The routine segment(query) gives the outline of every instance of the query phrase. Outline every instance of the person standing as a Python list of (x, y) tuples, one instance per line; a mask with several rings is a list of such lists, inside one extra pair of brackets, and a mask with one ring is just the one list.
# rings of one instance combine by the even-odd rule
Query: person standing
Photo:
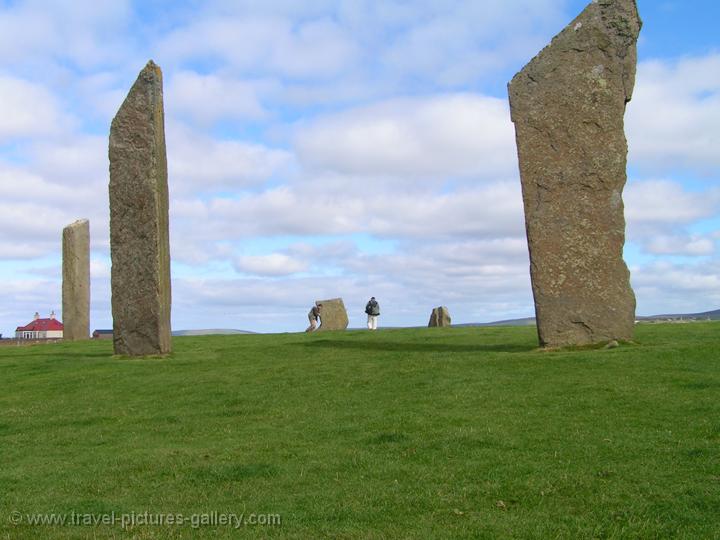
[(322, 304), (318, 304), (313, 306), (309, 312), (308, 317), (310, 325), (306, 330), (306, 332), (312, 332), (316, 330), (319, 322), (321, 322), (321, 310)]
[(380, 314), (380, 307), (374, 296), (368, 301), (364, 312), (368, 315), (367, 324), (369, 330), (377, 330), (377, 319)]

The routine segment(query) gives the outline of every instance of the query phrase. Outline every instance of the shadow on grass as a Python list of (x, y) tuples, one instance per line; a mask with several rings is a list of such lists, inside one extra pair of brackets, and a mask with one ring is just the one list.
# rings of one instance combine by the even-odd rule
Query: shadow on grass
[(49, 362), (53, 362), (59, 360), (77, 360), (108, 359), (112, 359), (112, 353), (102, 352), (83, 352), (47, 351), (29, 352), (22, 351), (22, 354), (15, 358), (22, 360), (32, 358), (41, 358)]
[(463, 344), (399, 342), (387, 341), (361, 341), (363, 342), (322, 339), (301, 344), (304, 346), (313, 348), (370, 350), (377, 351), (395, 352), (456, 352), (460, 353), (467, 352), (497, 352), (514, 353), (531, 352), (538, 348), (534, 345), (508, 344)]

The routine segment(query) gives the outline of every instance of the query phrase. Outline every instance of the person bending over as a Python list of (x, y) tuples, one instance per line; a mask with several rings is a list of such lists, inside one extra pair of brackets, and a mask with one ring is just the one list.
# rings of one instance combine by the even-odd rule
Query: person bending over
[(321, 324), (321, 320), (320, 316), (322, 304), (318, 304), (313, 306), (309, 312), (308, 317), (310, 325), (306, 330), (306, 332), (312, 332), (316, 330), (320, 321)]

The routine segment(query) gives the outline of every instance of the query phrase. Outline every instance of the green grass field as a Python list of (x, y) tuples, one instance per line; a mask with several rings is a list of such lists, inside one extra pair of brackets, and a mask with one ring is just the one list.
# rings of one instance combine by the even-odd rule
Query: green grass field
[[(175, 338), (173, 355), (166, 359), (113, 358), (111, 342), (0, 347), (0, 538), (374, 538), (720, 538), (720, 323), (638, 326), (635, 344), (614, 349), (547, 352), (537, 351), (534, 328), (415, 329), (317, 334), (249, 335)], [(114, 525), (32, 525), (32, 519), (113, 519)], [(235, 514), (245, 522), (239, 531), (229, 525), (201, 524), (212, 513)], [(162, 514), (182, 514), (185, 524), (141, 524)], [(123, 528), (120, 519), (135, 514), (137, 524)]]

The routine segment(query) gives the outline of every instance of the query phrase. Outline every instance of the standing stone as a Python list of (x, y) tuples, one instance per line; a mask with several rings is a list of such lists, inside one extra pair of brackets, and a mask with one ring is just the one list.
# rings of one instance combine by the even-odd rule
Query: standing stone
[(346, 309), (342, 298), (337, 298), (333, 299), (316, 301), (316, 305), (322, 305), (320, 316), (321, 320), (321, 324), (317, 331), (343, 330), (347, 329), (349, 322)]
[(63, 228), (62, 241), (62, 312), (64, 324), (63, 336), (65, 340), (75, 341), (89, 339), (90, 319), (90, 241), (89, 222), (86, 218), (75, 222)]
[(169, 353), (171, 349), (170, 317), (171, 307), (167, 165), (164, 126), (162, 75), (160, 68), (150, 61), (141, 72), (112, 122), (109, 143), (110, 175), (110, 230), (112, 269), (111, 277), (114, 348), (116, 354), (136, 356)]
[(582, 13), (516, 75), (509, 85), (511, 116), (515, 125), (530, 259), (530, 266), (540, 345), (552, 347), (631, 339), (634, 325), (635, 298), (629, 282), (629, 272), (622, 257), (625, 234), (625, 225), (622, 193), (626, 180), (627, 145), (624, 130), (624, 112), (633, 90), (636, 67), (636, 44), (641, 25), (635, 0), (594, 0)]
[(447, 327), (451, 326), (451, 318), (447, 307), (441, 306), (433, 309), (430, 318), (429, 322), (428, 327)]

